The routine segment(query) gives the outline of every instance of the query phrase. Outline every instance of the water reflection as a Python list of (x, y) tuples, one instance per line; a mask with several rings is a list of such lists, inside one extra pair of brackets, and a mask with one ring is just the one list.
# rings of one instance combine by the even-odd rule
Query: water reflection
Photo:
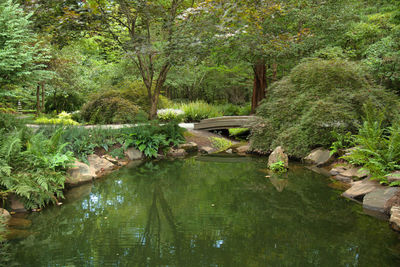
[(149, 162), (138, 167), (122, 169), (90, 187), (89, 195), (82, 194), (79, 198), (60, 207), (49, 208), (40, 214), (32, 214), (30, 218), (33, 222), (32, 228), (37, 234), (20, 241), (14, 241), (11, 250), (14, 261), (24, 266), (183, 266), (307, 266), (311, 265), (330, 266), (394, 266), (399, 263), (398, 251), (388, 250), (399, 244), (395, 234), (388, 229), (386, 224), (353, 211), (359, 207), (343, 200), (326, 185), (330, 182), (324, 177), (298, 167), (286, 176), (266, 178), (264, 173), (256, 171), (266, 165), (263, 161), (248, 158), (243, 162), (238, 158), (225, 158), (211, 161), (208, 157), (188, 160)]

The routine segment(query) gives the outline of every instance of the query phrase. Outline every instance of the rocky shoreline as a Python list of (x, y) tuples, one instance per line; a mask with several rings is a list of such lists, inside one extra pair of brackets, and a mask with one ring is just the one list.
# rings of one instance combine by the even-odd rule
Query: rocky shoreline
[[(329, 177), (334, 181), (343, 192), (342, 196), (363, 205), (364, 212), (380, 219), (389, 220), (392, 230), (400, 231), (400, 188), (381, 185), (377, 181), (371, 180), (368, 172), (343, 161), (339, 161), (330, 155), (330, 151), (322, 148), (317, 148), (310, 153), (303, 161), (309, 169)], [(124, 166), (134, 165), (138, 165), (145, 160), (143, 153), (134, 148), (130, 148), (125, 151), (125, 157), (121, 159), (115, 158), (107, 154), (100, 153), (89, 155), (86, 163), (76, 160), (73, 167), (67, 170), (67, 175), (65, 183), (66, 190), (89, 183), (102, 177), (107, 174)], [(207, 132), (193, 130), (189, 130), (189, 134), (186, 138), (186, 143), (182, 144), (177, 147), (171, 147), (168, 153), (164, 155), (159, 154), (157, 158), (161, 159), (166, 158), (178, 158), (197, 153), (206, 154), (211, 154), (217, 152), (217, 148), (212, 147), (209, 136), (218, 136)], [(0, 209), (0, 215), (7, 221), (12, 222), (14, 217), (10, 215), (19, 212), (27, 212), (23, 205), (14, 194), (10, 198), (10, 212), (4, 209)], [(224, 151), (226, 153), (234, 153), (242, 156), (253, 153), (248, 144), (236, 143), (232, 147)], [(283, 157), (285, 166), (288, 167), (288, 158), (280, 146), (275, 151), (270, 154), (268, 164), (275, 162)], [(56, 204), (62, 205), (61, 201)]]
[[(304, 162), (310, 164), (309, 169), (330, 176), (331, 179), (342, 184), (341, 188), (346, 189), (342, 194), (343, 197), (361, 204), (365, 213), (383, 220), (388, 220), (393, 230), (400, 231), (400, 187), (390, 187), (379, 183), (378, 181), (369, 179), (372, 178), (367, 171), (361, 168), (336, 159), (330, 155), (330, 151), (322, 148), (317, 148), (311, 152), (308, 156), (304, 158)], [(395, 174), (388, 178), (392, 181), (398, 179)]]

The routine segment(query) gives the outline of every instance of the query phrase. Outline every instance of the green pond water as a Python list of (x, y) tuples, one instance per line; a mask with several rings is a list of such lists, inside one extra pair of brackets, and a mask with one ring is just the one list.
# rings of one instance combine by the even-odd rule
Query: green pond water
[(22, 239), (10, 241), (3, 252), (16, 266), (400, 266), (400, 236), (389, 229), (388, 223), (363, 214), (361, 206), (341, 198), (339, 192), (329, 187), (330, 179), (294, 164), (288, 174), (265, 178), (265, 159), (228, 157), (198, 157), (181, 160), (150, 162), (124, 168), (92, 184), (82, 186), (68, 192), (63, 206), (46, 208), (43, 212), (30, 214), (25, 218), (32, 221), (32, 226), (28, 229), (32, 234)]

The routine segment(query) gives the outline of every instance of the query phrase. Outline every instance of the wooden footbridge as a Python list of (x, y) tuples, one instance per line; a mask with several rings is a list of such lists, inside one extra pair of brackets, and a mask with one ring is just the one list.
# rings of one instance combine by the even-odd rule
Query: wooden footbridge
[(247, 128), (252, 120), (254, 120), (255, 116), (222, 116), (224, 117), (219, 117), (207, 119), (205, 119), (199, 122), (194, 124), (194, 129), (197, 130), (216, 130), (234, 128)]

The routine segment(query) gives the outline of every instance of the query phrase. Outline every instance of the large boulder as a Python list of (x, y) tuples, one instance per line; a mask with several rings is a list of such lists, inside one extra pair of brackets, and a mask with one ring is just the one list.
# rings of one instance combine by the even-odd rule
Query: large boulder
[(365, 180), (354, 182), (351, 188), (345, 191), (342, 195), (343, 196), (350, 199), (354, 199), (361, 198), (367, 194), (377, 189), (378, 188), (384, 188), (377, 181), (366, 178)]
[(102, 158), (95, 154), (88, 156), (88, 160), (90, 168), (94, 169), (95, 172), (97, 176), (98, 176), (103, 173), (111, 170), (115, 168), (115, 165), (111, 163), (111, 162), (107, 160)]
[(313, 150), (312, 150), (309, 155), (307, 155), (304, 159), (305, 162), (310, 164), (314, 164), (318, 166), (322, 166), (327, 164), (331, 162), (334, 158), (331, 154), (329, 150), (322, 148), (317, 148)]
[(285, 167), (288, 168), (289, 164), (288, 154), (285, 154), (284, 149), (280, 146), (279, 146), (275, 148), (275, 149), (270, 155), (268, 161), (268, 167), (269, 167), (273, 164), (278, 162), (281, 161), (283, 162)]
[(137, 149), (132, 147), (128, 148), (125, 152), (125, 155), (131, 160), (139, 160), (143, 158), (143, 153)]
[(387, 208), (387, 203), (400, 189), (395, 187), (381, 187), (383, 188), (378, 188), (367, 194), (365, 196), (363, 200), (363, 206), (364, 210), (385, 214), (389, 214), (390, 210), (388, 209)]
[(75, 186), (84, 183), (92, 181), (96, 176), (96, 174), (95, 169), (84, 163), (80, 162), (76, 160), (73, 167), (67, 170), (67, 177), (65, 183), (68, 186)]

